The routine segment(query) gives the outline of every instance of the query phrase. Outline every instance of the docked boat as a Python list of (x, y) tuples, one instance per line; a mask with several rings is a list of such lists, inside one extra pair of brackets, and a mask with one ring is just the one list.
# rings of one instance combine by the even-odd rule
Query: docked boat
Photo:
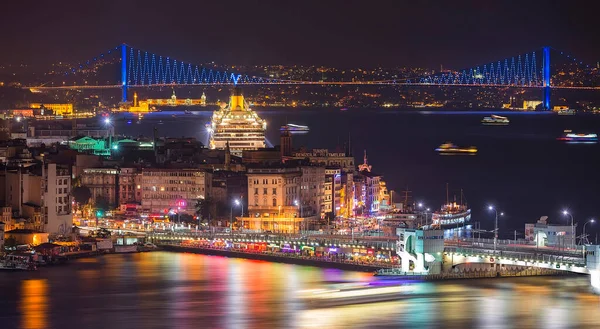
[(478, 151), (476, 147), (475, 146), (465, 147), (459, 147), (451, 142), (447, 142), (442, 144), (435, 150), (442, 155), (456, 155), (460, 154), (465, 155), (476, 155), (477, 151)]
[(569, 142), (597, 142), (598, 140), (598, 135), (594, 133), (585, 134), (583, 133), (573, 133), (572, 130), (564, 130), (564, 132), (557, 140)]
[(508, 125), (511, 121), (506, 117), (496, 115), (492, 115), (488, 117), (485, 117), (481, 120), (482, 124), (487, 125)]
[(432, 227), (435, 228), (447, 229), (452, 228), (456, 228), (457, 226), (461, 226), (470, 221), (471, 217), (471, 210), (466, 207), (468, 206), (458, 204), (455, 202), (451, 202), (443, 205), (440, 210), (433, 213), (432, 216)]
[(458, 205), (456, 201), (452, 202), (448, 201), (448, 190), (446, 193), (446, 203), (441, 206), (440, 210), (432, 213), (432, 219), (430, 227), (436, 229), (444, 229), (455, 228), (464, 225), (471, 220), (471, 210), (462, 202), (463, 198), (463, 194), (461, 189), (461, 201)]
[(10, 254), (6, 256), (2, 259), (0, 259), (0, 270), (25, 271), (31, 271), (37, 269), (31, 254), (27, 253), (28, 254)]

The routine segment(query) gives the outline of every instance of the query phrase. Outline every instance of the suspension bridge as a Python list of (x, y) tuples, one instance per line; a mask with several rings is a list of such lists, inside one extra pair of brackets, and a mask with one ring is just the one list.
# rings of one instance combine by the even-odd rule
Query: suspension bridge
[(535, 51), (474, 67), (456, 71), (449, 70), (429, 73), (420, 76), (398, 77), (383, 80), (347, 81), (309, 81), (263, 77), (210, 68), (209, 65), (195, 65), (134, 48), (126, 44), (122, 44), (60, 73), (60, 76), (74, 76), (101, 63), (113, 62), (119, 64), (118, 75), (113, 82), (102, 85), (51, 85), (29, 86), (24, 88), (41, 91), (67, 89), (109, 89), (120, 88), (122, 93), (122, 101), (127, 102), (128, 89), (133, 88), (188, 86), (229, 85), (379, 85), (406, 86), (443, 86), (466, 87), (499, 87), (536, 88), (542, 90), (542, 103), (544, 109), (550, 109), (551, 89), (562, 89), (600, 90), (600, 86), (591, 85), (553, 84), (551, 70), (551, 53), (556, 53), (571, 63), (580, 65), (590, 72), (596, 69), (579, 61), (575, 58), (549, 47), (540, 48), (541, 54)]

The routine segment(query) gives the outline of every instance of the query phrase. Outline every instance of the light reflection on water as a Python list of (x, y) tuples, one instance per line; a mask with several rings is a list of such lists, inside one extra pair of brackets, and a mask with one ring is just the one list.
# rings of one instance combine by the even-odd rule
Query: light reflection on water
[(342, 283), (373, 283), (376, 288), (382, 283), (368, 273), (363, 273), (202, 255), (156, 252), (131, 255), (110, 255), (98, 258), (96, 262), (81, 260), (62, 267), (43, 268), (36, 273), (0, 273), (0, 318), (3, 322), (2, 328), (106, 328), (108, 323), (110, 328), (209, 328), (380, 328), (391, 327), (424, 328), (437, 327), (452, 328), (600, 328), (600, 297), (589, 293), (587, 277), (553, 277), (435, 282), (394, 282), (411, 285), (415, 293), (407, 298), (375, 303), (325, 307), (311, 303), (301, 297), (306, 291), (332, 289)]

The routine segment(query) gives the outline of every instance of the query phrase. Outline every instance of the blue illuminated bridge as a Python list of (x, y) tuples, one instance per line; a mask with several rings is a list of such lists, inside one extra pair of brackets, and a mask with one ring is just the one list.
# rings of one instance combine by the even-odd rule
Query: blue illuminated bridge
[(548, 46), (535, 51), (457, 71), (444, 71), (416, 77), (382, 80), (358, 81), (312, 81), (290, 80), (253, 76), (227, 71), (221, 71), (200, 65), (187, 63), (122, 44), (59, 74), (63, 76), (76, 75), (90, 70), (100, 63), (110, 62), (119, 63), (118, 74), (113, 84), (95, 85), (28, 86), (23, 88), (39, 90), (68, 89), (89, 89), (120, 88), (122, 92), (122, 101), (126, 102), (129, 88), (172, 86), (241, 85), (385, 85), (428, 86), (485, 87), (504, 87), (537, 88), (543, 91), (543, 107), (549, 110), (551, 89), (577, 89), (600, 90), (600, 86), (553, 85), (550, 62), (552, 53), (569, 63), (583, 67), (583, 72), (590, 72), (590, 66)]

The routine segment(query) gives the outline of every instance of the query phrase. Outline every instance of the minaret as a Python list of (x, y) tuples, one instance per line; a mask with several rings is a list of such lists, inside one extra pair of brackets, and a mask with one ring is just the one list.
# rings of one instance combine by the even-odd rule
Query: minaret
[(137, 97), (138, 99), (137, 92), (134, 92), (134, 98), (133, 107), (138, 107), (138, 102)]
[(206, 104), (206, 96), (204, 92), (203, 92), (201, 96), (201, 100), (200, 104), (201, 106), (205, 106)]

